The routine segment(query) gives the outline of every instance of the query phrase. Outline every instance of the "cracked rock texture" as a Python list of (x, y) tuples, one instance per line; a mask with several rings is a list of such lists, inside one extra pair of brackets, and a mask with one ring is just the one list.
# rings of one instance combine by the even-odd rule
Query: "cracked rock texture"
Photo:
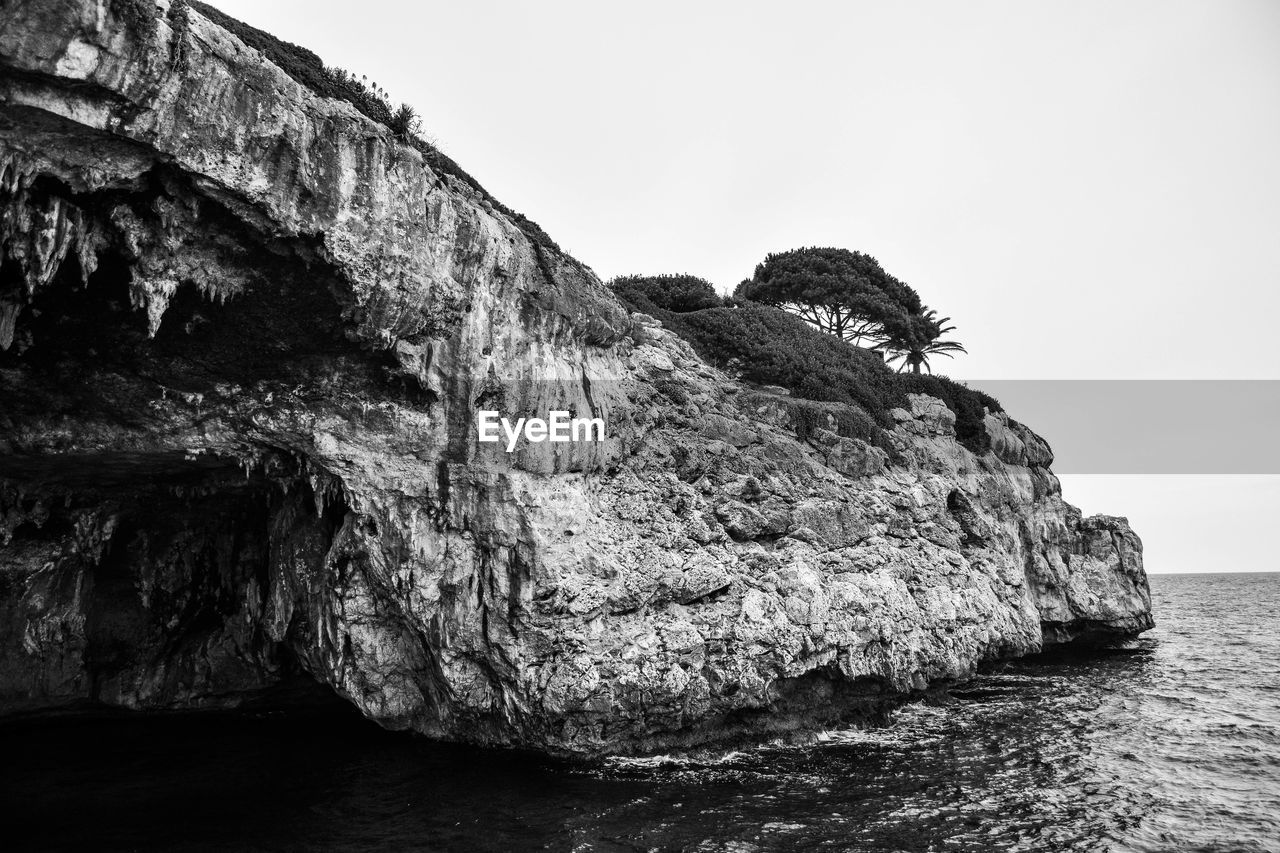
[[(319, 682), (381, 724), (444, 738), (564, 752), (628, 752), (762, 735), (869, 715), (919, 691), (965, 677), (984, 661), (1130, 636), (1152, 625), (1139, 539), (1122, 518), (1086, 518), (1062, 500), (1046, 442), (1001, 413), (987, 416), (993, 449), (979, 458), (956, 442), (952, 412), (927, 396), (894, 413), (893, 454), (819, 428), (799, 440), (783, 396), (745, 386), (703, 362), (675, 334), (619, 305), (587, 267), (535, 240), (474, 189), (429, 167), (418, 153), (344, 103), (317, 96), (199, 13), (158, 3), (154, 26), (123, 13), (129, 2), (7, 0), (0, 35), (0, 712), (27, 713), (101, 705), (148, 709), (227, 707), (260, 700), (297, 679)], [(514, 454), (475, 440), (478, 408), (532, 416), (561, 408), (606, 419), (605, 442), (521, 445)]]

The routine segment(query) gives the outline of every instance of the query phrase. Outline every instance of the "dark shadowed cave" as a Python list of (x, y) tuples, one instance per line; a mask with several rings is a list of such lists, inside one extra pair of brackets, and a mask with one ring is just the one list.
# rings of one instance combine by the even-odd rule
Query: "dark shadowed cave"
[[(289, 640), (309, 630), (307, 612), (271, 599), (273, 559), (322, 563), (348, 513), (341, 486), (288, 448), (242, 444), (237, 454), (190, 453), (189, 438), (236, 429), (281, 396), (303, 387), (312, 395), (340, 394), (345, 383), (396, 391), (383, 360), (347, 337), (335, 277), (304, 248), (276, 246), (208, 199), (174, 195), (191, 189), (159, 169), (140, 178), (141, 189), (75, 195), (62, 182), (41, 177), (7, 195), (10, 218), (34, 217), (30, 252), (7, 258), (0, 269), (0, 304), (8, 306), (12, 343), (0, 352), (0, 577), (0, 703), (11, 711), (112, 706), (172, 708), (229, 706), (254, 699), (329, 702), (332, 690), (280, 690), (310, 681)], [(139, 280), (155, 254), (187, 275), (167, 294), (156, 326)]]

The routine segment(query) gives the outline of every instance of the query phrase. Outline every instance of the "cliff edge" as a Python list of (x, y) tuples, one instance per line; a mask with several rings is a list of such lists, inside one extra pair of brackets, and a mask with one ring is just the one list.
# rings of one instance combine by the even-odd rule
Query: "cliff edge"
[[(970, 674), (984, 661), (1131, 636), (1152, 625), (1140, 541), (1122, 518), (1086, 518), (1062, 500), (1046, 442), (1002, 413), (987, 414), (991, 450), (978, 456), (956, 441), (954, 415), (940, 401), (914, 394), (894, 415), (890, 453), (822, 427), (797, 431), (784, 396), (746, 386), (702, 361), (683, 340), (647, 316), (628, 312), (585, 266), (529, 234), (506, 210), (346, 103), (315, 95), (246, 43), (184, 4), (86, 0), (8, 0), (0, 38), (0, 713), (26, 713), (92, 705), (161, 709), (239, 706), (299, 677), (325, 685), (379, 723), (443, 738), (577, 753), (634, 752), (835, 723)], [(475, 440), (479, 408), (529, 415), (564, 409), (605, 419), (604, 442), (504, 447)]]

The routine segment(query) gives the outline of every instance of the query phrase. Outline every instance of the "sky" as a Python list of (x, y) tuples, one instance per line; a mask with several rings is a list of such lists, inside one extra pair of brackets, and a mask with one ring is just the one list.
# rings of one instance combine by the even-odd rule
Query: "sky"
[[(632, 273), (692, 272), (729, 291), (769, 252), (809, 245), (841, 246), (869, 253), (953, 322), (970, 353), (942, 366), (953, 377), (980, 384), (993, 379), (1280, 379), (1274, 328), (1280, 302), (1280, 3), (1270, 0), (787, 2), (415, 2), (307, 0), (213, 0), (225, 12), (319, 53), (326, 62), (366, 76), (423, 115), (425, 133), (507, 205), (531, 217), (603, 278)], [(1190, 518), (1259, 520), (1280, 516), (1280, 492), (1273, 477), (1064, 476), (1066, 496), (1087, 510), (1129, 515), (1147, 543), (1149, 571), (1280, 570), (1260, 534), (1220, 537)], [(1053, 423), (1032, 425), (1054, 442)]]

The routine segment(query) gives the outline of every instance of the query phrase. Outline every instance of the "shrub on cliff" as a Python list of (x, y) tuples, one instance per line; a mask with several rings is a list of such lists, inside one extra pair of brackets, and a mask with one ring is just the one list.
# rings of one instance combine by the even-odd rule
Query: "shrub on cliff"
[(812, 400), (853, 404), (865, 409), (882, 427), (891, 425), (887, 410), (900, 402), (889, 383), (893, 376), (879, 356), (814, 330), (799, 319), (774, 308), (744, 301), (733, 307), (721, 307), (670, 315), (663, 318), (675, 332), (688, 339), (699, 353), (718, 365), (735, 367), (748, 381), (785, 387), (798, 397)]
[[(791, 313), (743, 299), (732, 305), (676, 310), (662, 306), (699, 304), (688, 296), (699, 292), (686, 275), (642, 278), (628, 277), (613, 280), (610, 286), (632, 309), (650, 314), (689, 342), (702, 357), (720, 367), (738, 372), (748, 382), (785, 387), (798, 399), (855, 406), (849, 413), (836, 415), (838, 432), (886, 447), (883, 430), (893, 426), (890, 409), (907, 406), (906, 393), (924, 393), (942, 400), (956, 415), (957, 439), (972, 452), (983, 454), (990, 446), (985, 429), (983, 406), (998, 412), (1001, 406), (994, 399), (944, 377), (894, 373), (877, 352), (853, 345), (820, 331)], [(826, 411), (802, 405), (789, 406), (796, 430), (804, 437), (826, 419)], [(663, 286), (680, 280), (682, 287), (664, 290)]]
[(724, 301), (716, 292), (713, 286), (703, 278), (685, 274), (672, 275), (644, 276), (623, 276), (610, 281), (610, 286), (625, 300), (633, 304), (649, 304), (659, 310), (681, 313), (723, 306)]
[(405, 137), (417, 136), (421, 131), (421, 121), (413, 107), (408, 104), (403, 104), (395, 111), (390, 127), (398, 134)]
[(860, 439), (872, 445), (890, 450), (884, 430), (876, 420), (860, 408), (849, 406), (834, 408), (827, 404), (799, 398), (787, 400), (786, 406), (794, 429), (800, 441), (807, 441), (817, 428), (828, 428), (834, 424), (834, 430), (838, 435)]
[(990, 447), (990, 440), (985, 427), (984, 406), (993, 413), (1003, 411), (1001, 404), (994, 398), (982, 392), (969, 388), (946, 377), (913, 373), (894, 373), (893, 378), (895, 384), (905, 393), (924, 394), (942, 400), (956, 416), (956, 432), (958, 440), (975, 453), (985, 453)]

